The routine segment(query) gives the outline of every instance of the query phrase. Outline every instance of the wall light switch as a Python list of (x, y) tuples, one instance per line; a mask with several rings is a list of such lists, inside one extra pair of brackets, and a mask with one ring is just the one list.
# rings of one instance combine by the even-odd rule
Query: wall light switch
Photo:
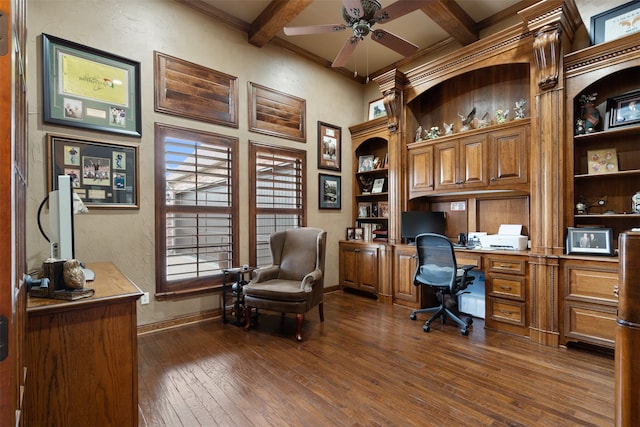
[(140, 299), (141, 306), (142, 305), (150, 304), (149, 303), (149, 294), (148, 292), (144, 292)]

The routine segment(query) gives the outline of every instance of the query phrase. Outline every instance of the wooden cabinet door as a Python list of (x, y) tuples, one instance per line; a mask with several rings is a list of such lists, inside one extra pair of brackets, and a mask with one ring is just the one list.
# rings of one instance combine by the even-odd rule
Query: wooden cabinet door
[(431, 145), (413, 148), (408, 151), (409, 181), (409, 197), (414, 198), (434, 191), (433, 174), (434, 171), (433, 146)]
[(488, 151), (486, 145), (486, 135), (479, 135), (461, 139), (459, 142), (459, 176), (465, 188), (472, 187), (483, 187), (488, 185), (486, 168), (488, 157)]
[(417, 264), (416, 247), (405, 246), (395, 246), (394, 267), (393, 299), (395, 303), (413, 308), (420, 308), (420, 287), (413, 285), (413, 278)]
[(503, 185), (524, 184), (528, 182), (528, 165), (527, 161), (528, 157), (528, 127), (516, 127), (511, 129), (495, 132), (490, 137), (490, 156), (491, 160), (490, 185)]
[(357, 264), (359, 283), (359, 288), (368, 292), (376, 293), (378, 288), (378, 249), (374, 247), (363, 247), (358, 249), (357, 258)]
[(353, 288), (358, 287), (357, 254), (356, 250), (353, 246), (340, 244), (340, 249), (340, 285)]
[(433, 145), (434, 147), (434, 154), (435, 166), (434, 170), (435, 180), (435, 189), (440, 190), (448, 188), (457, 188), (461, 183), (458, 177), (458, 140)]

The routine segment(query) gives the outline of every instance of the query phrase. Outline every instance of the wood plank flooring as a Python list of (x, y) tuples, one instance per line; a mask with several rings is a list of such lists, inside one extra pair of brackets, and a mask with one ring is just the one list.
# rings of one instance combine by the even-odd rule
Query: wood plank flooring
[(534, 344), (527, 339), (485, 330), (482, 319), (475, 319), (468, 337), (462, 336), (451, 321), (443, 327), (435, 321), (429, 334), (421, 330), (426, 314), (411, 322), (409, 309), (385, 304), (361, 296), (340, 292), (325, 295), (325, 323), (320, 323), (317, 308), (306, 315), (302, 343), (295, 342), (295, 317), (288, 315), (282, 328), (279, 314), (261, 312), (259, 325), (248, 332), (237, 326), (223, 325), (220, 319), (139, 336), (139, 401), (141, 426), (552, 426), (612, 426), (614, 414), (614, 362), (612, 354), (569, 348), (555, 348)]

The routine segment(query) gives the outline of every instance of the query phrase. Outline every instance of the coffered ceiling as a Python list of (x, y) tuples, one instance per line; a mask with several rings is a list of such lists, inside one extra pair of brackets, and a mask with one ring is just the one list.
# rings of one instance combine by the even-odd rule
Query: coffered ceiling
[[(477, 40), (483, 30), (503, 22), (518, 23), (517, 12), (541, 0), (402, 0), (403, 3), (420, 3), (417, 9), (389, 21), (375, 22), (373, 29), (386, 31), (417, 46), (417, 51), (406, 57), (367, 36), (360, 41), (343, 65), (332, 67), (332, 63), (345, 44), (354, 34), (353, 30), (345, 25), (342, 12), (343, 0), (176, 0), (200, 11), (217, 21), (247, 32), (248, 43), (260, 47), (270, 44), (276, 44), (345, 75), (362, 81), (392, 67), (399, 67), (418, 57), (428, 55), (430, 51), (449, 46), (458, 47), (470, 44)], [(344, 25), (339, 31), (305, 35), (285, 35), (283, 28), (288, 27), (315, 26), (324, 24)], [(399, 0), (379, 0), (383, 9)], [(574, 0), (589, 5), (594, 0)]]

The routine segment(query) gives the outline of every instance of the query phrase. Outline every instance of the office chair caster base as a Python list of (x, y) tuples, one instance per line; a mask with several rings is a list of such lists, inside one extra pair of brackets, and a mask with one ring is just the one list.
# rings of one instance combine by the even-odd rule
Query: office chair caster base
[(423, 331), (426, 332), (430, 332), (430, 325), (426, 324), (423, 327)]
[(461, 333), (463, 336), (467, 336), (469, 335), (469, 331), (468, 328), (463, 328), (465, 329), (461, 329)]
[(416, 320), (417, 317), (415, 313), (413, 313), (410, 315), (410, 319), (412, 320)]

